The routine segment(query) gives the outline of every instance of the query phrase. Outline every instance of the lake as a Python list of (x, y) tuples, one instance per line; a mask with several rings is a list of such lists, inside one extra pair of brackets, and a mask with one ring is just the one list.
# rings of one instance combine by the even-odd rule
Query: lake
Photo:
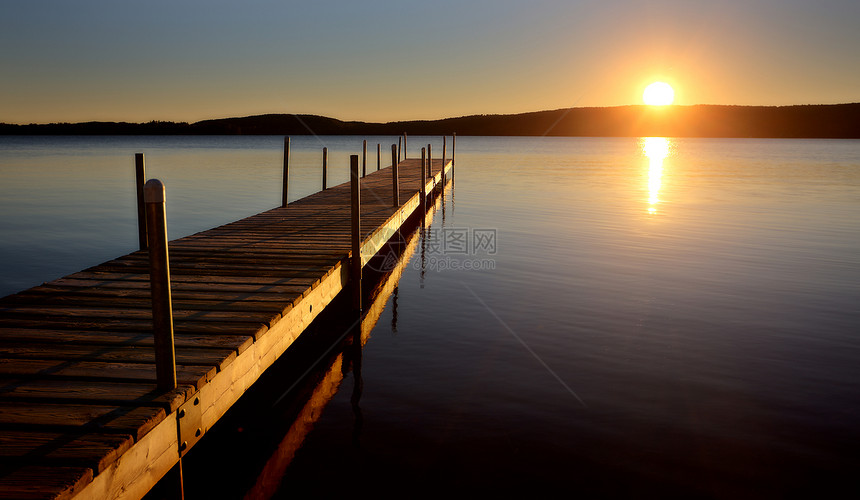
[[(780, 497), (860, 494), (854, 475), (860, 466), (860, 157), (859, 140), (457, 137), (455, 179), (426, 229), (413, 236), (360, 355), (360, 399), (356, 400), (354, 360), (335, 358), (308, 375), (305, 393), (282, 398), (293, 383), (272, 394), (264, 416), (231, 415), (187, 457), (187, 495), (205, 497), (214, 490), (229, 498), (265, 491), (265, 496), (366, 494), (414, 496), (472, 491), (487, 495), (517, 491), (587, 496)], [(145, 152), (148, 175), (166, 182), (169, 235), (174, 239), (280, 205), (282, 137), (5, 137), (0, 139), (0, 295), (11, 294), (137, 249), (133, 153)], [(319, 189), (322, 146), (329, 147), (329, 184), (348, 181), (347, 155), (361, 152), (361, 137), (292, 137), (291, 201)], [(409, 137), (409, 156), (431, 141), (437, 158), (442, 145), (441, 137)], [(368, 167), (374, 166), (377, 142), (385, 153), (395, 137), (368, 137)], [(324, 402), (303, 413), (322, 386), (328, 387)], [(277, 471), (264, 490), (254, 489), (265, 471)], [(295, 441), (286, 455), (275, 453), (287, 435)]]

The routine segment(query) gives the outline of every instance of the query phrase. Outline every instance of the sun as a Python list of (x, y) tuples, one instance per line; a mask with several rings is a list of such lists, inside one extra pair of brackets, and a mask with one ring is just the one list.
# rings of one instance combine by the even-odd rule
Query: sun
[(656, 106), (671, 105), (674, 99), (674, 89), (667, 83), (658, 81), (652, 83), (646, 87), (643, 93), (643, 100), (645, 104)]

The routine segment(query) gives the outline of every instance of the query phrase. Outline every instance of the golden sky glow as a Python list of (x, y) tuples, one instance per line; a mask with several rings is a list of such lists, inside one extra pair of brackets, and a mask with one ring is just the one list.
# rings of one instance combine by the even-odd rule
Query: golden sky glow
[(132, 2), (31, 0), (0, 2), (0, 122), (16, 123), (101, 120), (120, 121), (186, 121), (267, 113), (314, 113), (347, 120), (385, 121), (438, 118), (488, 113), (513, 113), (571, 107), (639, 105), (645, 85), (662, 80), (676, 89), (674, 104), (777, 105), (860, 102), (860, 29), (860, 2), (853, 0), (821, 0), (816, 2), (667, 0), (602, 2), (586, 0), (575, 2), (494, 0), (411, 2), (389, 0), (306, 2), (163, 0)]

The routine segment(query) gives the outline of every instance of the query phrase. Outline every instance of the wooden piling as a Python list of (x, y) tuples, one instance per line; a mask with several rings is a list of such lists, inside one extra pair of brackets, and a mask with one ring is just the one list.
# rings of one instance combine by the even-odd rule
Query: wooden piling
[(327, 190), (327, 147), (324, 147), (322, 153), (322, 190)]
[(176, 388), (176, 377), (173, 320), (168, 251), (164, 184), (155, 178), (145, 184), (145, 197), (148, 233), (151, 300), (156, 364), (157, 388), (167, 392)]
[(290, 143), (290, 137), (285, 137), (284, 140), (283, 174), (282, 203), (281, 207), (286, 207), (288, 203), (288, 191), (289, 169)]
[(407, 135), (404, 131), (403, 138), (403, 159), (406, 160), (407, 158), (407, 149), (408, 151), (407, 144)]
[(362, 307), (361, 300), (361, 285), (362, 273), (361, 250), (360, 218), (360, 179), (358, 173), (358, 155), (350, 155), (350, 161), (351, 205), (351, 244), (350, 277), (352, 292), (352, 301), (353, 309), (360, 311)]
[(455, 156), (456, 140), (456, 133), (453, 133), (452, 138), (452, 167), (451, 171), (452, 175), (452, 181), (454, 177)]
[(427, 178), (426, 155), (426, 148), (421, 148), (421, 187), (420, 191), (421, 195), (422, 216), (426, 214), (426, 186)]
[(400, 137), (398, 137), (397, 152), (397, 157), (399, 161), (401, 157), (401, 153), (402, 147), (401, 148), (402, 141), (402, 136)]
[(393, 206), (397, 207), (400, 205), (399, 194), (399, 178), (398, 165), (399, 161), (397, 148), (393, 143), (391, 147), (392, 167), (392, 177), (393, 199)]
[(428, 143), (427, 148), (427, 176), (428, 178), (432, 177), (432, 163), (431, 144)]
[(379, 142), (377, 145), (377, 171), (381, 170), (381, 145)]
[(446, 179), (446, 175), (445, 168), (446, 162), (447, 146), (446, 141), (447, 137), (443, 135), (442, 154), (442, 167), (441, 174), (443, 189), (444, 194), (444, 188)]
[(144, 153), (135, 153), (135, 160), (136, 183), (137, 203), (138, 226), (139, 238), (139, 246), (140, 250), (144, 250), (148, 248), (147, 237), (145, 204), (144, 197), (145, 171)]
[(362, 177), (366, 177), (366, 168), (367, 160), (366, 162), (367, 154), (367, 141), (363, 139), (362, 152)]

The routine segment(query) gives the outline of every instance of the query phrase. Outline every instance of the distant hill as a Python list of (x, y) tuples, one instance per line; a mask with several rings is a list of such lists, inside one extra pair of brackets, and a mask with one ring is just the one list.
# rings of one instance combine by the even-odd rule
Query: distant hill
[(764, 106), (738, 106), (706, 105), (657, 107), (643, 106), (595, 107), (572, 108), (507, 115), (476, 115), (436, 120), (377, 123), (346, 121), (315, 115), (272, 114), (200, 121), (195, 123), (159, 122), (135, 123), (98, 122), (18, 125), (0, 123), (0, 134), (73, 135), (249, 135), (397, 135), (405, 132), (414, 135), (433, 135), (452, 134), (485, 136), (621, 136), (728, 137), (821, 138), (860, 138), (860, 103), (828, 105)]

